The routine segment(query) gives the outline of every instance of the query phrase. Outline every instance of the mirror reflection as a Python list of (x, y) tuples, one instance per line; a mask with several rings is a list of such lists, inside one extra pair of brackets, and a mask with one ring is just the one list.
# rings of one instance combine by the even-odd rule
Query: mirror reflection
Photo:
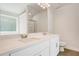
[(43, 32), (48, 32), (49, 31), (48, 26), (49, 28), (48, 23), (49, 25), (48, 21), (49, 17), (48, 16), (48, 6), (49, 8), (50, 4), (45, 4), (31, 3), (3, 3), (1, 4), (0, 2), (0, 34), (23, 34), (28, 33)]

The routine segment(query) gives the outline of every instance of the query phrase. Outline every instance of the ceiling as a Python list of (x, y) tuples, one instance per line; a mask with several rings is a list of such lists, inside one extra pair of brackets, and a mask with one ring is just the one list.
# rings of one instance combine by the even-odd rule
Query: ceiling
[(28, 5), (28, 13), (31, 13), (30, 17), (31, 15), (31, 17), (43, 11), (44, 11), (40, 6), (35, 3), (32, 3)]
[[(44, 9), (43, 9), (38, 5), (35, 3), (0, 3), (0, 10), (1, 10), (13, 13), (18, 14), (22, 13), (26, 8), (27, 5), (28, 9), (28, 13), (31, 13), (31, 17), (32, 16), (42, 11), (44, 11)], [(61, 4), (57, 4), (53, 3), (50, 5), (56, 8), (60, 6), (61, 6)]]
[(0, 3), (0, 10), (7, 11), (9, 12), (18, 14), (22, 12), (23, 10), (24, 12), (24, 8), (25, 9), (27, 4), (25, 3)]
[[(33, 16), (41, 12), (47, 10), (42, 8), (36, 3), (32, 3), (28, 5), (28, 12), (32, 13), (31, 17), (32, 16)], [(50, 3), (51, 7), (56, 9), (59, 8), (65, 4), (55, 3)]]

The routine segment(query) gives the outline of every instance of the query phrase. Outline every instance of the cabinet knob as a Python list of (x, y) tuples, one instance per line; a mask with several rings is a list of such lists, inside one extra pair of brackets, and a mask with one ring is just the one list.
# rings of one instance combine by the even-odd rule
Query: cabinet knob
[(41, 56), (43, 55), (38, 55)]
[(11, 56), (11, 54), (8, 55)]

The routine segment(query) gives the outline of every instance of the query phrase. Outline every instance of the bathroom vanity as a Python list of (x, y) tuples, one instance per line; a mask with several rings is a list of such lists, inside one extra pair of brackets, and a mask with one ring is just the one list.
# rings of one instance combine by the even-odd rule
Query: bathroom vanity
[(15, 39), (7, 39), (3, 40), (5, 39), (1, 40), (0, 41), (0, 55), (3, 56), (57, 56), (57, 55), (59, 52), (59, 36), (58, 35), (48, 34), (44, 35), (36, 34), (31, 34), (30, 36), (29, 34), (27, 38)]

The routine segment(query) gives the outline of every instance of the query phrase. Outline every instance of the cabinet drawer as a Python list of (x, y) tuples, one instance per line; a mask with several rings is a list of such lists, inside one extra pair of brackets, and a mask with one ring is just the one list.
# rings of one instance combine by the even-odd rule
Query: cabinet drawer
[(36, 53), (41, 51), (47, 47), (49, 46), (49, 41), (47, 40), (42, 42), (41, 42), (31, 46), (27, 48), (21, 49), (23, 50), (15, 51), (17, 52), (10, 54), (13, 56), (32, 56), (36, 54)]

